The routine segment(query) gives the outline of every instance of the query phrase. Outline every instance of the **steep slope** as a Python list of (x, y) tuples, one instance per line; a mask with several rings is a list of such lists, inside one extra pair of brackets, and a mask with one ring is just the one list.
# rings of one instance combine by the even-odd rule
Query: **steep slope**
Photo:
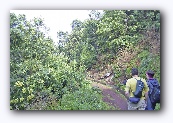
[[(93, 67), (98, 69), (92, 69), (87, 72), (87, 79), (91, 80), (93, 82), (92, 85), (94, 87), (98, 87), (102, 92), (103, 96), (103, 100), (111, 105), (112, 105), (118, 110), (127, 110), (127, 100), (125, 97), (123, 89), (124, 89), (124, 85), (122, 83), (124, 79), (127, 79), (131, 77), (129, 71), (127, 71), (127, 69), (131, 70), (131, 67), (145, 68), (146, 66), (145, 64), (143, 65), (144, 60), (146, 60), (145, 58), (152, 56), (152, 59), (155, 59), (155, 57), (159, 57), (160, 59), (160, 39), (159, 34), (153, 31), (147, 31), (143, 39), (135, 46), (129, 47), (131, 48), (126, 48), (118, 52), (116, 58), (112, 60), (112, 62), (101, 61), (101, 60), (97, 62), (96, 67), (95, 66)], [(154, 66), (152, 61), (147, 65)], [(145, 57), (141, 57), (140, 55), (142, 55), (145, 54)], [(156, 60), (156, 61), (153, 62), (159, 63), (160, 62)], [(153, 69), (154, 69), (159, 66), (159, 65), (153, 68)], [(105, 75), (110, 74), (109, 77)], [(146, 52), (147, 54), (144, 53)]]

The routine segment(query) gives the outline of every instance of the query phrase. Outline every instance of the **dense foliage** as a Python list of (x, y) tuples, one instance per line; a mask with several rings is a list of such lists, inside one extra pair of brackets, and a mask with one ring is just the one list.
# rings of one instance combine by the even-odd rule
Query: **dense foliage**
[[(10, 17), (10, 105), (12, 110), (110, 110), (114, 108), (102, 101), (102, 97), (101, 93), (90, 86), (91, 81), (86, 80), (86, 72), (91, 69), (96, 69), (105, 65), (105, 64), (109, 64), (115, 69), (113, 69), (116, 74), (114, 79), (116, 83), (121, 83), (118, 78), (122, 76), (125, 73), (127, 77), (130, 77), (130, 71), (133, 66), (139, 68), (140, 74), (143, 78), (148, 69), (154, 70), (156, 74), (155, 77), (160, 81), (160, 11), (154, 10), (105, 10), (101, 13), (93, 9), (89, 14), (89, 18), (84, 21), (74, 20), (71, 25), (73, 29), (71, 33), (62, 31), (57, 32), (58, 40), (57, 44), (55, 45), (51, 38), (46, 35), (49, 30), (44, 24), (43, 19), (38, 18), (28, 21), (24, 15), (17, 16), (11, 12)], [(132, 57), (118, 65), (118, 59), (122, 57), (120, 53), (125, 51), (134, 53), (125, 57)], [(156, 45), (159, 47), (154, 48), (152, 47)]]
[[(74, 102), (69, 98), (65, 98), (69, 95), (73, 96), (77, 94), (83, 87), (90, 84), (89, 82), (85, 81), (84, 76), (85, 66), (77, 66), (77, 62), (74, 58), (69, 64), (68, 58), (61, 53), (59, 51), (56, 47), (53, 42), (50, 38), (45, 36), (42, 29), (46, 29), (46, 28), (41, 19), (35, 19), (31, 22), (27, 21), (25, 16), (23, 15), (16, 16), (15, 14), (10, 14), (10, 101), (11, 109), (16, 110), (36, 109), (38, 110), (45, 109), (49, 106), (51, 101), (56, 101), (57, 104), (66, 101), (70, 103)], [(92, 108), (88, 108), (100, 103), (99, 107), (92, 109), (94, 110), (104, 109), (107, 105), (102, 102), (102, 98), (100, 94), (96, 94), (99, 93), (91, 88), (86, 91), (82, 91), (83, 95), (87, 95), (88, 91), (90, 93), (87, 98), (90, 98), (91, 102), (89, 101), (87, 102), (89, 106), (83, 105), (79, 106), (83, 109), (90, 109)], [(69, 108), (59, 105), (53, 109), (55, 110), (58, 109), (65, 110)], [(77, 108), (71, 107), (70, 109), (74, 110)], [(83, 60), (86, 59), (83, 53)], [(83, 97), (81, 100), (85, 99), (87, 97)], [(82, 102), (76, 102), (77, 104)]]

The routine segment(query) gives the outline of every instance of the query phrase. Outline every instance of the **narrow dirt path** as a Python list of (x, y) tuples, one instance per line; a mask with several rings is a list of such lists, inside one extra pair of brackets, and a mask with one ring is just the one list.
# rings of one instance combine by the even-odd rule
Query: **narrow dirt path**
[[(116, 93), (112, 90), (108, 89), (104, 89), (102, 92), (104, 97), (103, 96), (103, 101), (108, 103), (112, 105), (119, 110), (127, 110), (127, 101), (123, 98), (119, 95), (121, 94)], [(111, 96), (112, 99), (110, 99)]]
[(103, 97), (103, 101), (113, 106), (118, 110), (127, 110), (127, 102), (126, 98), (123, 97), (120, 93), (116, 92), (114, 88), (110, 87), (107, 86), (96, 82), (93, 82), (92, 85), (93, 87), (97, 87), (102, 91)]
[(105, 76), (105, 73), (110, 73), (111, 69), (108, 68), (106, 69), (101, 72), (97, 72), (94, 70), (92, 71), (88, 71), (88, 74), (87, 79), (91, 80), (92, 82), (91, 86), (94, 87), (99, 88), (102, 92), (103, 97), (103, 101), (115, 107), (115, 109), (120, 110), (127, 110), (127, 100), (124, 95), (124, 91), (119, 89), (119, 88), (115, 86), (115, 82), (111, 79), (114, 77), (114, 74), (109, 74), (111, 75), (107, 77), (103, 77)]

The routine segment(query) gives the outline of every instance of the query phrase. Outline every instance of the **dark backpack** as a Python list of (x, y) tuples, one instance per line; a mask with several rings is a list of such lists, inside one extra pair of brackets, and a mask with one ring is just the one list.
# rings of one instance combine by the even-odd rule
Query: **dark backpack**
[(141, 77), (140, 80), (138, 80), (135, 78), (137, 80), (136, 89), (134, 93), (133, 91), (134, 96), (138, 98), (141, 98), (142, 96), (142, 92), (144, 87), (144, 83), (141, 81)]
[(150, 99), (152, 103), (160, 103), (160, 86), (158, 85), (154, 85), (151, 83), (153, 86), (153, 88), (150, 95)]

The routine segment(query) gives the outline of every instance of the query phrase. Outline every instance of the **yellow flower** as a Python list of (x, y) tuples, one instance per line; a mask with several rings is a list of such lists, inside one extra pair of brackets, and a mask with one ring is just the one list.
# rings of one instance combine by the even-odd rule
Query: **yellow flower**
[(13, 101), (16, 103), (18, 103), (19, 99), (17, 98)]
[(28, 101), (32, 99), (34, 96), (33, 94), (32, 94), (28, 96), (27, 99)]
[(33, 89), (29, 89), (29, 93), (30, 95), (33, 91)]
[(23, 87), (22, 89), (22, 93), (26, 93), (26, 88)]
[(27, 100), (28, 102), (31, 98), (30, 94), (27, 98)]
[(23, 82), (17, 81), (14, 86), (22, 87), (24, 85)]
[(37, 83), (45, 83), (43, 82), (45, 81), (41, 80)]
[(20, 102), (21, 102), (25, 99), (23, 98), (24, 97), (20, 98)]
[(10, 103), (14, 103), (14, 100), (10, 100)]

